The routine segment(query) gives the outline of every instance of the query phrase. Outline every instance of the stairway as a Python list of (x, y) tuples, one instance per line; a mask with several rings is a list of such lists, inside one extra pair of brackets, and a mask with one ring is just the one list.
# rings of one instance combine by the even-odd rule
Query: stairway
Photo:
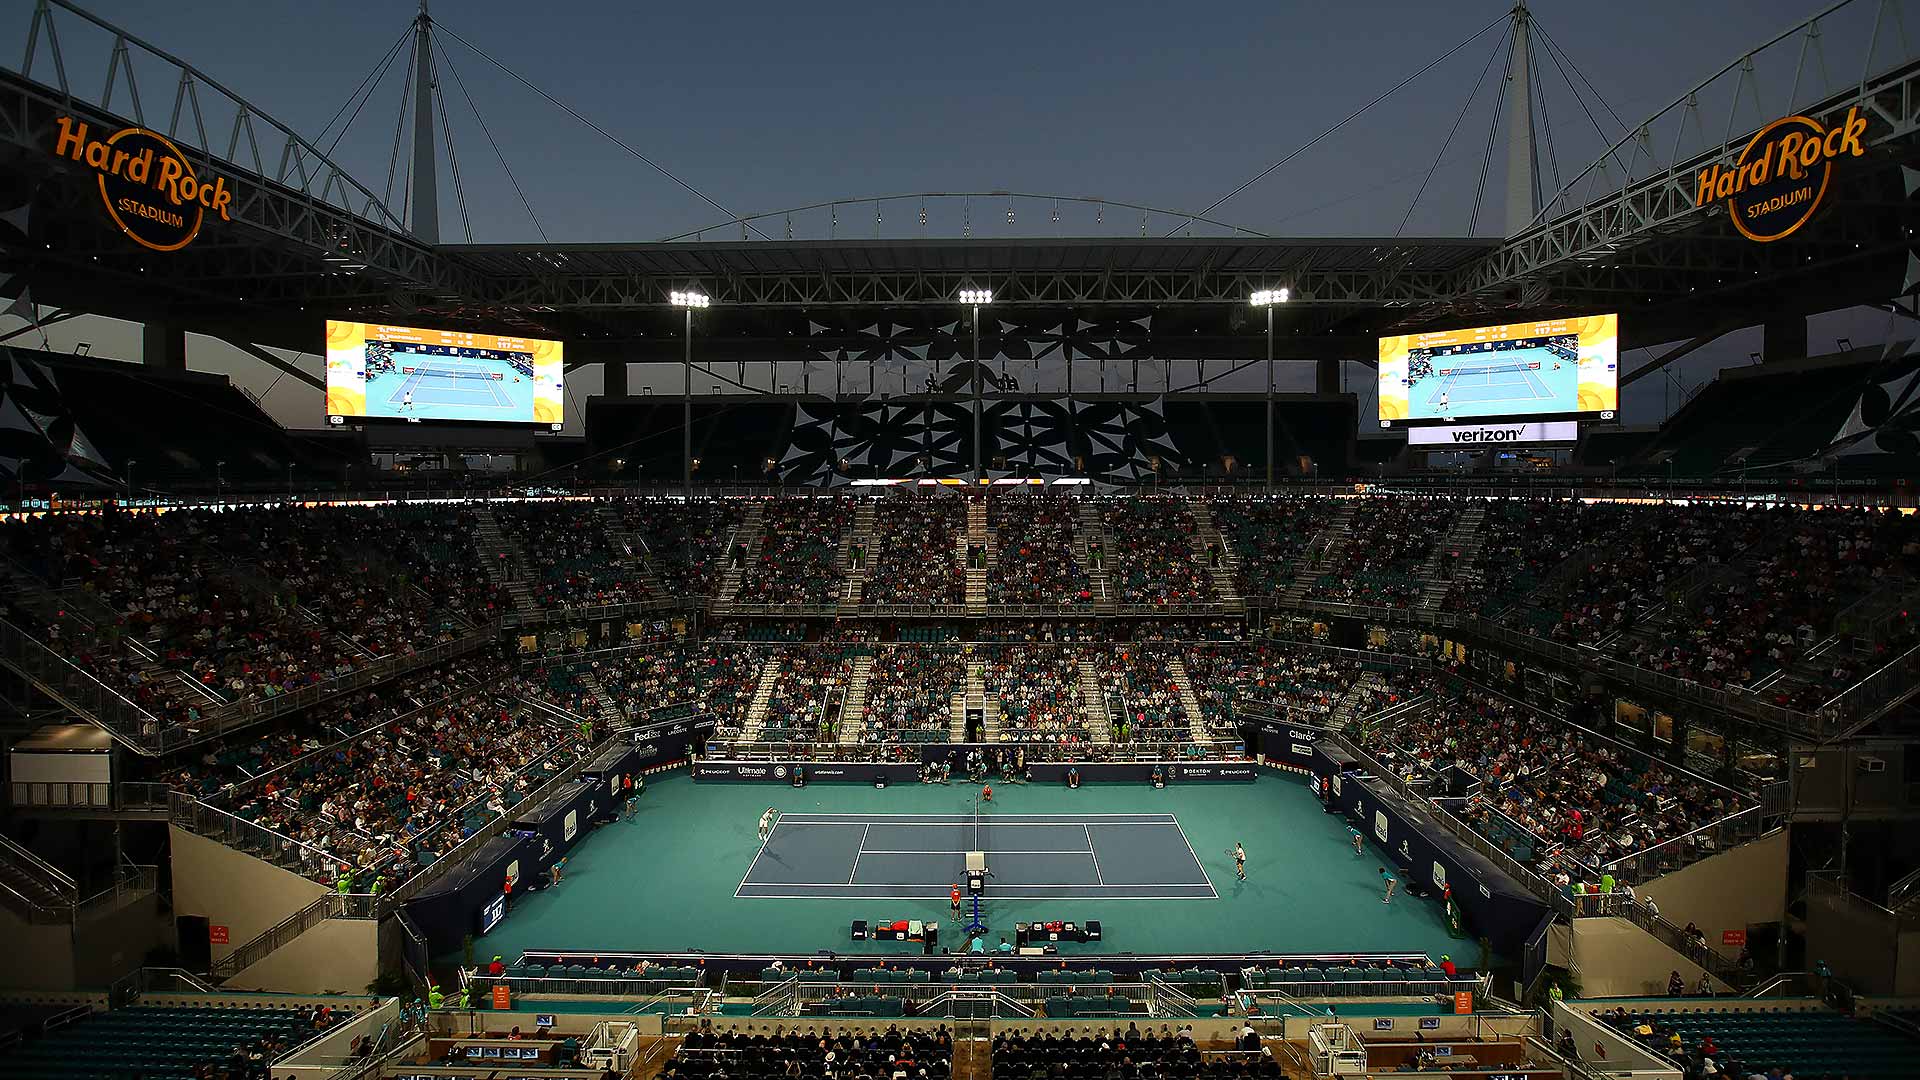
[[(989, 567), (995, 564), (995, 538), (988, 525), (987, 507), (983, 498), (969, 498), (967, 505), (967, 527), (958, 544), (958, 552), (965, 575), (965, 600), (969, 611), (985, 612), (987, 607)], [(980, 567), (973, 567), (966, 559), (970, 547), (978, 547), (983, 553)]]
[(1343, 500), (1323, 528), (1309, 542), (1302, 556), (1306, 566), (1301, 569), (1282, 597), (1284, 603), (1297, 605), (1302, 602), (1320, 575), (1339, 563), (1347, 543), (1355, 512), (1355, 503), (1351, 500)]
[(1168, 656), (1168, 670), (1173, 680), (1189, 722), (1190, 737), (1197, 744), (1204, 745), (1219, 741), (1224, 736), (1209, 729), (1197, 698), (1192, 688), (1191, 679), (1183, 660), (1176, 653)]
[(492, 511), (484, 506), (477, 511), (474, 532), (475, 547), (492, 583), (504, 589), (508, 596), (511, 609), (515, 614), (526, 615), (536, 607), (530, 588), (514, 573), (508, 573), (508, 563), (517, 569), (524, 565), (518, 545), (501, 530)]
[[(1212, 579), (1215, 593), (1230, 610), (1244, 610), (1244, 602), (1238, 591), (1239, 556), (1218, 528), (1207, 502), (1203, 499), (1195, 498), (1189, 502), (1189, 510), (1195, 523), (1193, 542), (1194, 559)], [(1215, 550), (1219, 552), (1220, 559), (1218, 569), (1213, 568), (1210, 553)]]
[(950, 705), (949, 742), (956, 743), (964, 742), (966, 738), (966, 716), (968, 697), (966, 691), (954, 695), (951, 699)]
[[(842, 533), (836, 563), (844, 582), (841, 610), (856, 609), (862, 601), (868, 574), (877, 555), (876, 540), (877, 503), (872, 499), (863, 499), (856, 507), (853, 529)], [(856, 545), (863, 551), (863, 557), (856, 567), (851, 553)]]
[(976, 659), (967, 662), (966, 682), (960, 715), (953, 723), (957, 733), (955, 741), (964, 741), (966, 735), (964, 718), (966, 710), (977, 709), (982, 712), (984, 730), (982, 736), (983, 740), (990, 743), (1000, 742), (1001, 729), (999, 708), (997, 702), (989, 700), (984, 681), (984, 664)]
[(602, 733), (611, 731), (628, 726), (628, 718), (607, 692), (597, 676), (587, 670), (581, 670), (577, 676), (579, 682), (588, 692), (596, 708), (599, 729)]
[(641, 537), (631, 531), (615, 507), (602, 504), (597, 511), (605, 532), (616, 548), (627, 556), (622, 564), (643, 584), (647, 596), (656, 597), (664, 595), (661, 583), (652, 563), (649, 550)]
[(768, 656), (763, 663), (756, 685), (755, 692), (745, 716), (739, 738), (745, 742), (758, 741), (763, 731), (771, 697), (777, 682), (781, 666), (778, 656)]
[(1442, 605), (1455, 580), (1473, 580), (1481, 574), (1480, 555), (1486, 538), (1481, 526), (1485, 518), (1485, 506), (1475, 501), (1460, 512), (1448, 534), (1438, 543), (1421, 571), (1422, 591), (1417, 606), (1434, 610)]
[(862, 654), (854, 658), (838, 727), (838, 742), (843, 745), (859, 744), (866, 732), (866, 702), (874, 658), (871, 654)]
[[(1106, 531), (1096, 503), (1091, 500), (1080, 500), (1075, 505), (1076, 525), (1073, 542), (1075, 554), (1088, 575), (1096, 612), (1109, 612), (1117, 610), (1118, 605), (1110, 587), (1110, 578), (1107, 567), (1111, 559), (1111, 546), (1106, 541)], [(1096, 546), (1101, 550), (1103, 556), (1097, 567), (1090, 553)]]
[(1092, 741), (1097, 744), (1110, 745), (1114, 742), (1114, 730), (1099, 676), (1093, 665), (1082, 657), (1077, 662), (1081, 702)]
[(1373, 691), (1383, 691), (1387, 689), (1386, 679), (1378, 672), (1369, 671), (1363, 673), (1336, 702), (1327, 725), (1334, 731), (1345, 731), (1349, 725), (1359, 718), (1361, 703), (1369, 699)]
[[(723, 548), (724, 570), (719, 582), (716, 595), (717, 607), (730, 606), (742, 587), (746, 567), (758, 557), (764, 528), (764, 505), (756, 500), (750, 504), (740, 523), (729, 536)], [(744, 557), (740, 566), (733, 566), (732, 557), (736, 547), (744, 549)]]

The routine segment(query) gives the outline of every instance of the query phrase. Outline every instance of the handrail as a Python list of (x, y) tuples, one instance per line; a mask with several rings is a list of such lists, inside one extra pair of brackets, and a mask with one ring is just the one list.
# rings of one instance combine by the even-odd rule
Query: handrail
[(0, 833), (0, 853), (25, 862), (30, 868), (51, 879), (55, 892), (63, 894), (70, 899), (78, 899), (78, 886), (74, 879), (2, 833)]
[[(291, 838), (273, 829), (237, 816), (221, 808), (213, 806), (185, 792), (174, 790), (169, 792), (169, 821), (190, 832), (241, 850), (304, 876), (310, 876), (317, 870), (348, 865), (348, 861), (326, 850)], [(292, 864), (287, 861), (291, 854)]]
[(330, 893), (320, 896), (306, 906), (213, 963), (210, 973), (216, 981), (223, 981), (236, 975), (243, 970), (327, 919), (336, 908), (343, 908), (346, 897)]
[[(153, 756), (185, 740), (177, 737), (184, 729), (159, 719), (11, 622), (0, 617), (0, 648), (4, 648), (6, 659), (19, 663), (23, 672), (35, 681), (58, 680), (57, 684), (48, 687), (52, 695), (84, 719), (104, 729), (118, 741), (144, 756)], [(76, 694), (84, 700), (73, 700)]]

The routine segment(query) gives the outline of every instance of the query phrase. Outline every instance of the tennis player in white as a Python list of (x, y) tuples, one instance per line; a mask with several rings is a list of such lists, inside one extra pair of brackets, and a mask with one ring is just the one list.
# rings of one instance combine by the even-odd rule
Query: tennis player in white
[(758, 832), (760, 842), (764, 845), (769, 838), (776, 812), (773, 807), (769, 807), (759, 819)]

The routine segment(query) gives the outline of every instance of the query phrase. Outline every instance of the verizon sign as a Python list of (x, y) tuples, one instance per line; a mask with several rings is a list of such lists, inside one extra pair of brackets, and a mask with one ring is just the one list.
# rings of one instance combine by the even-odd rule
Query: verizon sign
[(1440, 446), (1459, 447), (1578, 441), (1578, 424), (1574, 421), (1491, 424), (1464, 424), (1414, 427), (1408, 428), (1408, 441), (1410, 446)]

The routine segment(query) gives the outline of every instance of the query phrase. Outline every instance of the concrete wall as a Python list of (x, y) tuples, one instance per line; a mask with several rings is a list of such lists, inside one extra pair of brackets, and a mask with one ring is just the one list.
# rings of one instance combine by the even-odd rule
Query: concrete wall
[[(1579, 981), (1583, 997), (1634, 996), (1664, 996), (1670, 972), (1678, 969), (1691, 993), (1703, 969), (1628, 920), (1616, 917), (1577, 918), (1573, 923), (1573, 969)], [(1716, 993), (1732, 994), (1731, 988), (1714, 979)]]
[[(185, 916), (206, 916), (211, 924), (229, 927), (229, 943), (212, 945), (212, 958), (216, 961), (302, 909), (329, 891), (318, 883), (175, 826), (169, 826), (175, 913)], [(360, 993), (367, 979), (349, 988)]]
[(223, 985), (233, 990), (263, 990), (300, 994), (363, 994), (378, 974), (377, 923), (372, 920), (326, 919), (235, 975)]
[(76, 987), (72, 926), (63, 924), (47, 925), (29, 923), (10, 909), (0, 908), (0, 940), (5, 942), (6, 963), (0, 965), (0, 984), (12, 988), (38, 990), (68, 990)]
[(1738, 956), (1740, 945), (1722, 945), (1722, 930), (1745, 930), (1749, 925), (1780, 922), (1784, 918), (1787, 898), (1789, 844), (1787, 831), (1782, 829), (1646, 883), (1635, 892), (1653, 896), (1663, 918), (1681, 927), (1694, 922), (1705, 934), (1709, 946), (1731, 959)]
[(1680, 1080), (1681, 1072), (1626, 1036), (1593, 1019), (1589, 1012), (1591, 1005), (1585, 1001), (1577, 1003), (1558, 1002), (1552, 1006), (1552, 1017), (1556, 1030), (1565, 1029), (1572, 1031), (1579, 1056), (1585, 1062), (1607, 1073), (1660, 1080)]

